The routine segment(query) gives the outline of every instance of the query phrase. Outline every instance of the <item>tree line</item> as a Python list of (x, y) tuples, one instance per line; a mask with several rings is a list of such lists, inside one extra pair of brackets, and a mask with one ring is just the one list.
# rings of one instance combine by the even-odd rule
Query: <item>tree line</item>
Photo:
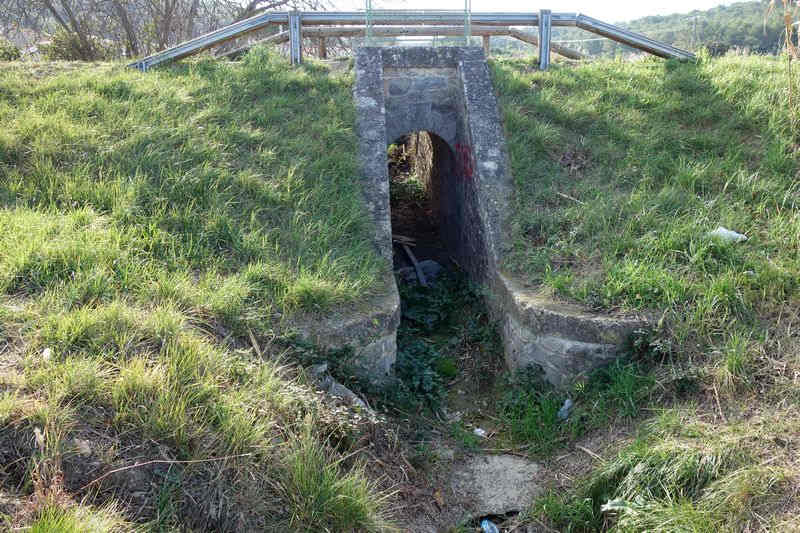
[[(787, 15), (791, 22), (797, 21), (800, 9), (795, 0), (776, 0), (771, 4), (770, 0), (761, 0), (721, 6), (704, 11), (695, 11), (685, 14), (646, 17), (627, 22), (614, 24), (657, 40), (686, 50), (695, 51), (705, 48), (713, 55), (723, 54), (729, 50), (735, 49), (762, 54), (776, 54), (786, 48)], [(641, 53), (634, 49), (576, 28), (554, 27), (552, 35), (554, 41), (566, 41), (565, 45), (591, 56), (612, 57)], [(493, 51), (498, 53), (519, 54), (529, 54), (531, 47), (514, 39), (498, 38), (494, 40)], [(797, 43), (797, 26), (793, 26), (792, 42)], [(603, 20), (602, 11), (590, 14)]]
[(0, 0), (0, 29), (7, 42), (0, 41), (0, 56), (6, 49), (10, 60), (28, 52), (39, 52), (46, 58), (84, 61), (141, 56), (161, 50), (263, 11), (293, 8), (311, 10), (326, 8), (328, 0), (249, 0), (245, 3), (237, 0)]
[[(618, 25), (652, 38), (683, 49), (695, 51), (705, 47), (713, 54), (721, 54), (730, 49), (742, 49), (752, 53), (775, 54), (785, 47), (784, 22), (784, 13), (782, 9), (770, 9), (770, 0), (746, 2), (716, 7), (709, 10), (663, 16), (649, 16)], [(606, 39), (569, 43), (574, 47), (590, 55), (613, 56), (626, 54), (633, 49)], [(580, 40), (590, 38), (588, 34), (579, 30), (566, 28), (554, 33), (554, 40)]]

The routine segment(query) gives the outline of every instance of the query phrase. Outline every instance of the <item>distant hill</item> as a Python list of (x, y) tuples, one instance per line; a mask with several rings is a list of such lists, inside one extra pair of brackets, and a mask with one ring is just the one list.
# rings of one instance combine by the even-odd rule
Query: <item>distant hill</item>
[[(755, 53), (774, 54), (782, 48), (782, 14), (777, 10), (767, 15), (769, 1), (743, 2), (702, 11), (697, 10), (687, 14), (676, 14), (664, 16), (651, 16), (618, 25), (684, 49), (697, 50), (704, 46), (710, 49), (723, 52), (730, 48), (743, 48)], [(573, 42), (568, 45), (593, 55), (611, 56), (632, 51), (629, 47), (602, 38), (595, 40), (593, 35), (581, 30), (572, 28), (557, 28), (553, 34), (554, 40), (576, 40), (582, 42)], [(604, 15), (601, 10), (591, 15), (602, 20)]]
[[(616, 21), (617, 25), (684, 49), (696, 51), (705, 46), (715, 53), (723, 53), (730, 49), (745, 49), (752, 53), (776, 54), (783, 47), (783, 24), (781, 10), (775, 10), (767, 16), (769, 1), (754, 1), (721, 6), (705, 11), (694, 11), (690, 13), (646, 17), (622, 23)], [(553, 40), (593, 56), (611, 57), (641, 52), (580, 29), (559, 27), (553, 29)], [(531, 53), (531, 46), (511, 38), (500, 37), (493, 39), (493, 53), (518, 55)], [(605, 18), (601, 7), (586, 14), (607, 22), (614, 22)]]

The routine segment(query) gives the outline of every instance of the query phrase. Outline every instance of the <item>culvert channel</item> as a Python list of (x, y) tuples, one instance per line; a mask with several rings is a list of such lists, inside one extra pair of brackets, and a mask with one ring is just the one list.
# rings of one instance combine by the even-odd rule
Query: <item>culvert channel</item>
[[(393, 235), (387, 148), (392, 141), (425, 131), (452, 163), (450, 171), (438, 180), (437, 214), (441, 237), (448, 254), (476, 287), (483, 287), (492, 317), (500, 323), (505, 360), (509, 369), (537, 366), (551, 383), (562, 386), (623, 354), (633, 334), (649, 327), (648, 317), (631, 315), (600, 315), (559, 301), (499, 269), (509, 248), (508, 216), (512, 182), (502, 124), (487, 62), (480, 47), (394, 48), (367, 47), (356, 50), (354, 96), (362, 186), (367, 207), (374, 220), (374, 245), (390, 266), (393, 261)], [(351, 318), (320, 324), (317, 330), (327, 332), (311, 338), (326, 346), (352, 346), (355, 366), (364, 368), (364, 376), (379, 382), (389, 374), (396, 357), (396, 338), (400, 305), (395, 279), (387, 279), (385, 296), (368, 305), (370, 309)]]
[(399, 282), (428, 284), (434, 281), (442, 271), (458, 267), (452, 262), (450, 235), (453, 231), (446, 222), (454, 217), (449, 212), (454, 207), (446, 202), (442, 192), (450, 187), (450, 182), (455, 179), (456, 162), (452, 149), (437, 135), (422, 131), (402, 136), (389, 145), (387, 156), (390, 185), (390, 212), (393, 246), (393, 268)]
[[(411, 238), (420, 260), (433, 259), (444, 266), (452, 260), (477, 286), (490, 285), (504, 249), (506, 207), (511, 186), (503, 134), (489, 72), (482, 50), (476, 47), (404, 48), (367, 48), (357, 50), (355, 64), (356, 78), (354, 92), (364, 195), (375, 224), (374, 243), (387, 262), (401, 268), (410, 266), (406, 254), (394, 246), (398, 239)], [(409, 206), (396, 203), (392, 211), (388, 150), (412, 150), (421, 189), (427, 197), (418, 210), (405, 213)], [(390, 358), (384, 342), (379, 351), (362, 350), (361, 359)], [(364, 361), (364, 368), (388, 368), (387, 362)], [(398, 291), (392, 278), (390, 290)]]

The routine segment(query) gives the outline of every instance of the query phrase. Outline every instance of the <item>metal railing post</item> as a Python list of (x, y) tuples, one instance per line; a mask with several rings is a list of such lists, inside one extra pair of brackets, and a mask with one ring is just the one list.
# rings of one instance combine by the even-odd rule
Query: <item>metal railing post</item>
[(464, 36), (465, 46), (470, 46), (471, 28), (471, 0), (465, 0), (464, 25)]
[(302, 46), (301, 23), (301, 15), (299, 11), (293, 11), (289, 13), (290, 50), (290, 54), (291, 64), (298, 65), (302, 62)]
[(551, 22), (552, 22), (551, 10), (540, 10), (539, 15), (539, 66), (540, 70), (546, 70), (549, 68), (550, 60)]
[(365, 13), (365, 36), (364, 43), (367, 47), (372, 45), (372, 5), (371, 0), (366, 0)]

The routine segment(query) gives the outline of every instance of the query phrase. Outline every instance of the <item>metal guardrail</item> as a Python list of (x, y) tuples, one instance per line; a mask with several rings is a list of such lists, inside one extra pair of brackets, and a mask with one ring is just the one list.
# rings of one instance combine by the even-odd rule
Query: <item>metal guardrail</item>
[[(546, 70), (549, 66), (551, 49), (557, 51), (551, 41), (551, 27), (556, 26), (577, 27), (663, 58), (695, 59), (692, 53), (584, 15), (575, 13), (552, 13), (545, 9), (537, 13), (487, 12), (469, 13), (467, 21), (464, 11), (381, 11), (368, 12), (270, 12), (254, 16), (131, 63), (131, 67), (146, 71), (153, 66), (192, 55), (230, 40), (267, 27), (278, 24), (289, 26), (290, 56), (293, 64), (302, 62), (302, 38), (304, 26), (364, 26), (368, 37), (373, 26), (463, 26), (465, 36), (469, 36), (471, 27), (489, 26), (509, 28), (509, 35), (516, 37), (514, 26), (539, 26), (539, 67)], [(562, 47), (567, 57), (580, 55)], [(529, 37), (525, 42), (534, 42)]]
[[(429, 26), (427, 27), (440, 26), (457, 27), (461, 28), (460, 35), (464, 37), (464, 44), (469, 46), (469, 40), (472, 34), (471, 27), (471, 13), (468, 0), (463, 10), (439, 10), (435, 11), (425, 10), (371, 10), (371, 0), (367, 0), (367, 8), (365, 12), (365, 25), (366, 33), (364, 42), (366, 46), (377, 46), (370, 40), (374, 37), (372, 29), (376, 27), (399, 26), (410, 27)], [(348, 27), (355, 24), (359, 22), (347, 23)], [(448, 36), (457, 36), (452, 34)], [(431, 21), (426, 23), (423, 21)]]
[[(373, 38), (391, 37), (405, 37), (401, 44), (406, 45), (412, 42), (409, 38), (434, 36), (453, 37), (463, 36), (465, 30), (460, 26), (373, 26), (370, 30)], [(317, 39), (323, 42), (325, 38), (340, 37), (360, 38), (366, 37), (367, 27), (363, 26), (311, 26), (304, 28), (302, 34), (303, 38)], [(494, 36), (509, 36), (539, 48), (539, 39), (536, 35), (508, 26), (479, 26), (471, 30), (472, 36), (487, 38)], [(254, 43), (223, 53), (218, 57), (235, 58), (241, 56), (254, 46), (261, 45), (289, 43), (290, 39), (290, 31), (284, 31), (272, 35)], [(550, 48), (552, 52), (574, 60), (586, 59), (585, 55), (555, 43), (551, 41)]]
[(541, 10), (539, 16), (539, 61), (539, 68), (542, 70), (548, 70), (550, 62), (551, 34), (552, 15), (549, 10)]
[(246, 34), (266, 27), (271, 24), (286, 24), (288, 20), (288, 13), (265, 13), (248, 18), (215, 31), (203, 35), (144, 58), (128, 65), (143, 71), (147, 71), (151, 67), (162, 63), (187, 57)]
[(576, 26), (580, 28), (627, 45), (664, 58), (693, 59), (696, 57), (691, 53), (661, 42), (651, 39), (641, 34), (629, 31), (624, 29), (578, 13), (576, 20)]

